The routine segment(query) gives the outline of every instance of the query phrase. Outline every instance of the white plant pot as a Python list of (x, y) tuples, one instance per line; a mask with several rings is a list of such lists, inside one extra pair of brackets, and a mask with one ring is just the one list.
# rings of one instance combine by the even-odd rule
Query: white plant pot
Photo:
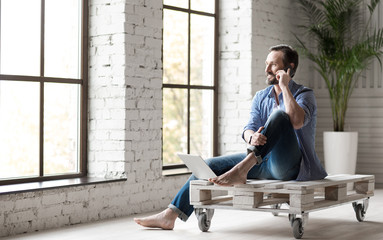
[(325, 168), (328, 174), (332, 175), (335, 174), (355, 174), (357, 157), (358, 139), (358, 132), (325, 132), (323, 137), (324, 141), (324, 152)]

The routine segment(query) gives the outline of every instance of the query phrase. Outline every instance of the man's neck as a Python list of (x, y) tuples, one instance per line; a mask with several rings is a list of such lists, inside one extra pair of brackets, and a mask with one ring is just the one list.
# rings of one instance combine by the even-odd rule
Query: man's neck
[(282, 91), (279, 85), (277, 84), (276, 84), (272, 87), (274, 87), (274, 91), (276, 96), (277, 99), (278, 97)]
[(275, 97), (274, 95), (276, 103), (279, 107), (279, 95), (281, 92), (282, 91), (278, 84), (274, 85), (274, 91)]

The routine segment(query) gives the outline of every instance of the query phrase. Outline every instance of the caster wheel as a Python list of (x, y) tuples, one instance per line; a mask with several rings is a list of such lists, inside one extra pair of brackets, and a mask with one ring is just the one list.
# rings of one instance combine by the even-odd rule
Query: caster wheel
[(294, 214), (289, 214), (288, 217), (289, 221), (291, 225), (292, 228), (293, 224), (293, 223), (296, 218), (296, 215)]
[(302, 224), (302, 220), (299, 218), (297, 218), (293, 221), (292, 226), (293, 230), (293, 234), (296, 239), (301, 239), (303, 235), (304, 231)]
[(359, 222), (360, 222), (364, 221), (365, 213), (363, 207), (363, 205), (361, 204), (357, 204), (355, 207), (356, 217)]
[(203, 232), (207, 232), (209, 230), (210, 226), (210, 222), (211, 221), (207, 220), (207, 216), (206, 213), (201, 213), (198, 217), (198, 225), (201, 231)]
[[(275, 209), (280, 209), (282, 204), (276, 204), (272, 205), (272, 208)], [(278, 216), (280, 214), (277, 212), (272, 212), (273, 217), (274, 216)]]

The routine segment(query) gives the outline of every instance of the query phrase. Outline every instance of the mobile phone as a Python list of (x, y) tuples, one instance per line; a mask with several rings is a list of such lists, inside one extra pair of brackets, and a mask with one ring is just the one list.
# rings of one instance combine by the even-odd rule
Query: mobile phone
[(292, 67), (291, 66), (287, 66), (284, 70), (287, 74), (288, 70), (289, 68), (290, 70), (290, 77), (292, 78), (294, 76)]

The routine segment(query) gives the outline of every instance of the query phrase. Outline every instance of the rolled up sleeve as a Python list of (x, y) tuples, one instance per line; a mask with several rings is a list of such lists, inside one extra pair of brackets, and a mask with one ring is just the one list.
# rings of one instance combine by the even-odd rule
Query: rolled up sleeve
[(305, 89), (298, 94), (295, 99), (299, 106), (303, 109), (305, 113), (304, 122), (302, 127), (306, 126), (312, 119), (314, 112), (316, 108), (316, 103), (315, 96), (312, 90), (310, 89)]
[(244, 127), (242, 135), (242, 139), (244, 139), (244, 132), (247, 130), (251, 130), (256, 131), (262, 126), (261, 119), (260, 98), (258, 92), (254, 97), (252, 101), (252, 104), (250, 113), (250, 117), (248, 122), (246, 126)]

